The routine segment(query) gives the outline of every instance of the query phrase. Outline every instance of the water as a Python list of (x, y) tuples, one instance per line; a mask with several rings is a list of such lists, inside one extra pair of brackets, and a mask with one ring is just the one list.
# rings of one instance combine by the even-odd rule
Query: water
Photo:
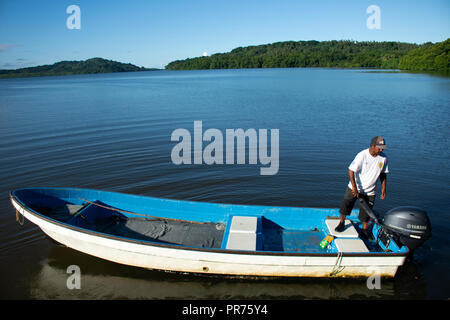
[[(450, 292), (450, 250), (448, 244), (450, 221), (447, 212), (450, 205), (449, 176), (450, 79), (422, 74), (380, 73), (361, 70), (299, 69), (265, 69), (256, 70), (167, 71), (0, 80), (0, 289), (0, 297), (6, 299), (102, 299), (106, 298), (145, 299), (166, 298), (189, 299), (299, 299), (304, 298), (447, 299)], [(368, 290), (365, 280), (309, 279), (261, 281), (195, 277), (140, 269), (112, 263), (52, 244), (37, 227), (28, 222), (22, 227), (15, 222), (15, 213), (8, 199), (8, 190), (29, 186), (54, 186), (91, 188), (178, 199), (226, 203), (337, 208), (341, 203), (347, 183), (347, 167), (357, 152), (367, 147), (373, 135), (382, 135), (387, 141), (390, 171), (386, 199), (375, 201), (375, 209), (382, 212), (400, 205), (414, 205), (427, 209), (433, 226), (433, 236), (399, 272), (395, 280), (382, 279), (381, 289)], [(279, 171), (275, 176), (260, 175), (260, 165), (173, 165), (170, 155), (175, 143), (169, 139), (176, 128), (185, 128), (192, 133), (195, 120), (202, 120), (203, 129), (216, 128), (225, 134), (226, 129), (279, 129)], [(67, 268), (71, 265), (79, 265), (82, 275), (82, 289), (67, 290)]]

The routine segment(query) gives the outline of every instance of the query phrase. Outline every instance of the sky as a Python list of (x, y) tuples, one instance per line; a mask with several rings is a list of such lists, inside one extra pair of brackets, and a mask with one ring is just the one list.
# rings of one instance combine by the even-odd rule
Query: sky
[[(235, 48), (284, 41), (316, 40), (395, 41), (415, 43), (440, 42), (450, 37), (450, 0), (252, 0), (46, 0), (0, 0), (0, 69), (12, 69), (53, 63), (64, 60), (82, 60), (99, 57), (150, 68), (163, 68), (171, 61), (230, 51)], [(367, 27), (367, 20), (374, 21), (374, 11), (366, 11), (372, 5), (379, 7), (379, 29)], [(79, 19), (74, 20), (73, 11), (66, 12), (70, 5), (77, 5), (80, 10)], [(79, 21), (80, 28), (68, 28), (67, 20), (72, 23)]]

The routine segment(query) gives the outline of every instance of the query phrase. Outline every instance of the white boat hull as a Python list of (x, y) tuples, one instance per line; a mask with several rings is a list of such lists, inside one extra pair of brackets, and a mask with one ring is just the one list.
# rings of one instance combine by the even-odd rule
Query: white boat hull
[(12, 202), (17, 211), (27, 219), (41, 228), (44, 233), (57, 242), (81, 252), (117, 263), (144, 268), (178, 272), (250, 277), (260, 276), (268, 277), (367, 277), (375, 275), (386, 277), (394, 277), (399, 266), (403, 265), (406, 255), (354, 254), (346, 254), (342, 256), (334, 254), (329, 255), (305, 254), (293, 254), (235, 251), (183, 248), (119, 239), (107, 235), (76, 230), (42, 217), (24, 208), (12, 198)]

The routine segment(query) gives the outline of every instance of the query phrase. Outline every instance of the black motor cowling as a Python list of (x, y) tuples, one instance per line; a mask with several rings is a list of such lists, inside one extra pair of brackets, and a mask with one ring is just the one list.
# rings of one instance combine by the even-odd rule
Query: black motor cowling
[(431, 237), (431, 224), (427, 214), (425, 211), (417, 207), (407, 206), (403, 206), (392, 209), (385, 214), (380, 223), (381, 226), (396, 239), (411, 250), (415, 249), (421, 245)]
[(426, 211), (417, 207), (407, 206), (397, 207), (389, 211), (380, 219), (376, 213), (369, 207), (364, 199), (360, 198), (360, 208), (366, 212), (374, 221), (382, 227), (382, 231), (388, 238), (392, 238), (397, 242), (407, 247), (412, 251), (421, 245), (431, 237), (431, 224)]

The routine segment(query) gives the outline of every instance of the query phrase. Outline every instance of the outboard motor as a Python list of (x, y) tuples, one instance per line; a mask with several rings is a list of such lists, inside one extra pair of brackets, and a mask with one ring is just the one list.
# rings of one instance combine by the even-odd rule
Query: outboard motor
[(420, 208), (408, 206), (404, 206), (395, 208), (387, 212), (383, 218), (381, 225), (387, 232), (392, 234), (394, 238), (411, 250), (415, 249), (421, 245), (431, 237), (431, 224), (426, 212)]
[(431, 224), (426, 212), (418, 207), (406, 206), (398, 207), (390, 210), (381, 219), (372, 211), (364, 200), (360, 198), (361, 209), (362, 209), (378, 224), (382, 227), (381, 232), (385, 234), (388, 238), (392, 238), (397, 242), (408, 247), (408, 249), (412, 251), (421, 245), (431, 237)]

